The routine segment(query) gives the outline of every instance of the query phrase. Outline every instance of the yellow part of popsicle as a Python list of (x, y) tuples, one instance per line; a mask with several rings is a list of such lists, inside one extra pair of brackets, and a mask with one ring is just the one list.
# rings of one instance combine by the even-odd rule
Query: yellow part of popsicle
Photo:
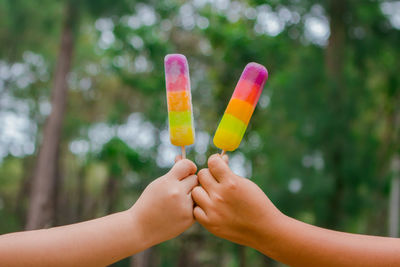
[(176, 146), (186, 146), (190, 145), (194, 143), (194, 131), (192, 126), (188, 125), (184, 125), (180, 126), (174, 126), (169, 128), (170, 136), (171, 143)]
[(239, 146), (246, 129), (247, 125), (243, 121), (232, 115), (228, 113), (224, 113), (224, 114), (215, 134), (213, 141), (216, 146), (221, 149), (227, 151), (233, 151)]
[(194, 132), (192, 115), (191, 111), (169, 111), (169, 127), (170, 139), (172, 144), (178, 146), (186, 146), (190, 145), (194, 143)]
[(231, 98), (226, 110), (225, 113), (228, 113), (234, 116), (242, 121), (247, 125), (252, 115), (255, 107), (248, 102), (237, 98)]

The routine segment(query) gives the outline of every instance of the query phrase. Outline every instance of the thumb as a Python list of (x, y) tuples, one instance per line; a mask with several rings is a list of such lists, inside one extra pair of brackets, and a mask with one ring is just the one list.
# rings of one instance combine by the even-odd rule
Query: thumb
[(178, 161), (183, 159), (181, 155), (177, 155), (174, 160), (175, 163), (179, 162)]
[(226, 154), (222, 156), (223, 160), (228, 164), (229, 164), (229, 158), (227, 154)]
[(188, 176), (196, 173), (197, 169), (196, 165), (191, 161), (187, 159), (181, 159), (183, 160), (179, 160), (172, 168), (169, 172), (173, 177), (179, 180), (183, 180), (182, 179), (187, 177)]
[(226, 158), (225, 159), (219, 154), (213, 154), (208, 160), (208, 166), (209, 170), (216, 180), (220, 182), (232, 175), (232, 172), (229, 167), (227, 163)]

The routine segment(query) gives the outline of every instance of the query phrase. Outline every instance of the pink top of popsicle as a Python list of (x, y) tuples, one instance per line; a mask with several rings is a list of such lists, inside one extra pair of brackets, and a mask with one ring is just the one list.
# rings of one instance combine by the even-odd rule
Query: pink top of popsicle
[(165, 74), (167, 91), (173, 91), (190, 90), (189, 77), (189, 73), (187, 60), (185, 56), (181, 54), (170, 54), (165, 57), (164, 61), (165, 69)]
[(263, 66), (257, 63), (253, 62), (247, 64), (240, 78), (241, 79), (245, 79), (257, 84), (261, 87), (263, 87), (265, 83), (268, 78), (268, 73), (267, 69)]
[(257, 63), (252, 62), (252, 63), (247, 64), (244, 70), (234, 91), (232, 98), (240, 99), (247, 102), (255, 107), (258, 101), (263, 89), (265, 83), (268, 78), (268, 74), (267, 69), (263, 66)]

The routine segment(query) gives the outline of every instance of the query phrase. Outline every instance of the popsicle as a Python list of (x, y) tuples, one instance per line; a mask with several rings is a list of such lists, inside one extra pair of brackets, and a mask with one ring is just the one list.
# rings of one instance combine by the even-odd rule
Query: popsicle
[(164, 61), (165, 71), (166, 89), (168, 109), (169, 131), (171, 144), (182, 147), (182, 157), (186, 158), (185, 147), (194, 143), (195, 134), (194, 133), (193, 119), (191, 97), (189, 70), (187, 60), (185, 56), (180, 54), (170, 54), (165, 57)]
[(261, 94), (265, 83), (268, 78), (268, 72), (266, 68), (259, 64), (253, 62), (248, 64), (247, 64), (238, 82), (222, 118), (216, 131), (213, 141), (216, 147), (222, 149), (222, 156), (227, 151), (233, 151), (239, 146), (251, 117)]

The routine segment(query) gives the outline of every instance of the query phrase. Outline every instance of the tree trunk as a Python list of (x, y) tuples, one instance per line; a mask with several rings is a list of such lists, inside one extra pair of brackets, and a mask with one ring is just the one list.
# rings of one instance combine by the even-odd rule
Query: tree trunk
[(185, 266), (199, 267), (200, 265), (197, 258), (196, 259), (196, 254), (198, 250), (196, 250), (196, 245), (198, 244), (193, 243), (193, 239), (192, 241), (189, 233), (189, 236), (184, 237), (186, 236), (181, 237), (181, 241), (180, 252), (178, 257), (176, 266), (179, 267), (187, 267)]
[(392, 162), (392, 168), (393, 176), (391, 184), (391, 189), (389, 203), (389, 219), (388, 217), (389, 223), (388, 227), (389, 229), (389, 237), (399, 237), (399, 221), (400, 199), (400, 160), (398, 156), (395, 156)]
[(247, 265), (246, 248), (245, 246), (239, 245), (238, 246), (238, 250), (239, 256), (238, 254), (239, 260), (239, 267), (246, 267)]
[(105, 210), (106, 214), (110, 214), (115, 212), (118, 198), (119, 187), (119, 183), (120, 183), (119, 179), (114, 177), (115, 176), (110, 175), (105, 186), (103, 194), (103, 199), (105, 202)]
[(57, 168), (59, 149), (66, 104), (68, 87), (67, 84), (67, 76), (70, 70), (72, 56), (74, 45), (74, 38), (75, 10), (71, 2), (68, 2), (65, 10), (59, 55), (55, 73), (54, 86), (52, 92), (52, 111), (45, 124), (42, 142), (39, 152), (31, 188), (30, 197), (26, 227), (27, 230), (36, 229), (51, 226), (54, 218), (54, 199), (56, 180), (55, 176)]
[[(326, 69), (329, 80), (337, 89), (341, 88), (338, 86), (343, 86), (343, 67), (346, 37), (346, 28), (345, 21), (344, 17), (346, 9), (346, 0), (331, 0), (329, 4), (328, 10), (328, 14), (330, 21), (330, 36), (328, 41), (328, 45), (326, 49), (325, 60), (326, 58)], [(340, 92), (335, 91), (339, 97), (341, 95)]]
[(25, 173), (23, 179), (21, 180), (19, 188), (15, 201), (14, 211), (16, 215), (17, 215), (21, 222), (24, 222), (26, 219), (26, 211), (27, 195), (29, 192), (29, 190), (32, 178), (32, 170), (34, 163), (32, 157), (28, 157), (24, 159), (23, 163), (23, 167), (25, 171)]
[(85, 195), (85, 182), (87, 165), (85, 163), (85, 165), (81, 167), (78, 177), (77, 190), (78, 193), (77, 198), (77, 202), (75, 216), (75, 221), (82, 221), (84, 217), (83, 215), (84, 211)]
[(131, 262), (130, 266), (133, 267), (149, 267), (151, 264), (152, 248), (149, 248), (145, 250), (132, 256), (131, 258)]
[(343, 73), (345, 52), (346, 34), (346, 26), (344, 18), (346, 7), (346, 0), (330, 0), (327, 12), (330, 19), (330, 32), (329, 42), (327, 47), (325, 56), (326, 68), (326, 72), (329, 86), (328, 95), (328, 105), (330, 113), (332, 126), (328, 129), (326, 134), (330, 141), (329, 147), (327, 151), (327, 158), (330, 162), (332, 172), (335, 180), (333, 193), (329, 200), (329, 214), (326, 219), (323, 226), (331, 228), (336, 228), (340, 222), (341, 202), (344, 190), (344, 179), (341, 167), (344, 161), (344, 147), (342, 130), (347, 129), (348, 117), (346, 113), (346, 91)]

